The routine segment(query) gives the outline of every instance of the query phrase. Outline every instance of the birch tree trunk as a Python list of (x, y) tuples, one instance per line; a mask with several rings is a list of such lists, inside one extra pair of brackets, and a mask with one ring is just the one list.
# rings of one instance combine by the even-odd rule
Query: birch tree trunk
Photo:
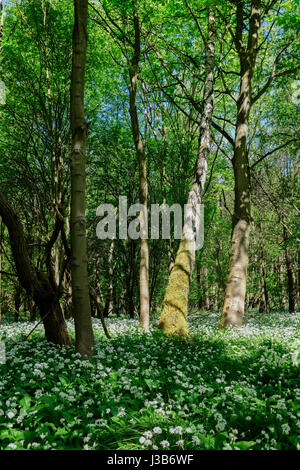
[(220, 328), (237, 326), (241, 328), (244, 312), (247, 277), (250, 223), (250, 173), (247, 146), (247, 138), (251, 105), (251, 89), (256, 60), (258, 39), (258, 33), (260, 26), (260, 8), (261, 0), (252, 0), (247, 47), (243, 43), (243, 2), (237, 2), (237, 15), (236, 40), (239, 56), (241, 73), (240, 91), (237, 103), (237, 117), (235, 135), (233, 163), (235, 185), (234, 190), (235, 197), (234, 212), (232, 220), (232, 232), (229, 267), (226, 285), (225, 296), (220, 324)]
[[(214, 101), (214, 62), (216, 35), (216, 27), (213, 8), (210, 8), (208, 12), (208, 37), (206, 45), (206, 55), (205, 78), (203, 100), (203, 111), (201, 119), (198, 147), (198, 151), (194, 179), (189, 189), (185, 224), (183, 228), (181, 243), (177, 252), (174, 265), (170, 274), (163, 303), (163, 309), (162, 314), (159, 320), (158, 326), (165, 334), (176, 334), (184, 336), (188, 335), (188, 325), (187, 321), (188, 309), (188, 298), (191, 280), (195, 262), (196, 233), (199, 227), (200, 221), (200, 213), (196, 210), (198, 205), (200, 205), (205, 183), (207, 171), (207, 162), (210, 150), (210, 132)], [(196, 228), (196, 232), (192, 229)]]
[(94, 338), (92, 324), (87, 265), (86, 215), (86, 150), (88, 130), (88, 124), (85, 119), (84, 110), (84, 93), (87, 41), (87, 28), (88, 0), (74, 0), (74, 19), (72, 65), (70, 108), (70, 117), (72, 137), (71, 170), (71, 220), (70, 224), (71, 240), (71, 273), (73, 314), (75, 323), (76, 349), (84, 358), (92, 357), (94, 348)]

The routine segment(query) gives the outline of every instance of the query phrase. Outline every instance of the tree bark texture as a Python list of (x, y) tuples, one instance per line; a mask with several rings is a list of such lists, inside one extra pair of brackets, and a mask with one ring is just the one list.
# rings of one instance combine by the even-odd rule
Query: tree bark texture
[(146, 152), (145, 143), (140, 135), (139, 122), (137, 111), (137, 106), (136, 102), (138, 78), (138, 70), (141, 52), (140, 26), (137, 8), (137, 2), (133, 0), (134, 14), (133, 12), (134, 33), (133, 57), (129, 66), (129, 73), (130, 83), (129, 87), (130, 103), (130, 112), (132, 133), (138, 159), (139, 171), (139, 197), (140, 203), (143, 207), (139, 215), (141, 235), (140, 252), (139, 291), (140, 289), (140, 327), (146, 331), (149, 331), (149, 318), (150, 314), (149, 297), (149, 249), (147, 235), (145, 229), (147, 225), (148, 211), (147, 203), (148, 195), (147, 169), (146, 164)]
[(84, 110), (84, 92), (87, 44), (87, 30), (88, 0), (74, 0), (74, 18), (72, 64), (70, 107), (70, 115), (72, 139), (71, 168), (71, 219), (70, 223), (71, 241), (71, 268), (72, 302), (75, 326), (76, 344), (76, 350), (84, 358), (92, 357), (94, 348), (94, 338), (92, 325), (88, 278), (87, 261), (86, 218), (86, 150), (88, 130), (88, 124), (85, 119)]
[(243, 32), (243, 2), (237, 2), (236, 29), (236, 40), (240, 63), (240, 91), (237, 103), (237, 115), (234, 146), (233, 164), (235, 185), (234, 190), (235, 199), (232, 223), (232, 232), (229, 267), (226, 285), (225, 296), (220, 324), (220, 328), (242, 326), (245, 305), (250, 227), (250, 173), (247, 146), (247, 140), (251, 102), (251, 89), (256, 60), (258, 39), (258, 33), (260, 26), (260, 8), (261, 0), (252, 0), (250, 18), (250, 23), (247, 46), (243, 44), (242, 38)]

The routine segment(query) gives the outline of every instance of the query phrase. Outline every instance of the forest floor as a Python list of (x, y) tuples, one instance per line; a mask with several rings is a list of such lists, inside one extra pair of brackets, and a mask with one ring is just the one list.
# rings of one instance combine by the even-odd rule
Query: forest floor
[[(299, 375), (300, 353), (300, 313), (292, 314), (276, 312), (268, 315), (247, 314), (244, 327), (240, 330), (224, 331), (217, 330), (219, 314), (192, 315), (189, 320), (191, 333), (190, 340), (164, 338), (154, 327), (150, 334), (141, 333), (135, 320), (112, 318), (107, 321), (112, 340), (105, 339), (99, 319), (94, 321), (96, 340), (96, 353), (93, 359), (82, 362), (71, 347), (61, 349), (46, 343), (41, 326), (37, 328), (30, 339), (23, 341), (34, 325), (28, 322), (14, 323), (4, 322), (0, 332), (0, 339), (5, 342), (7, 363), (0, 366), (0, 449), (172, 449), (300, 449), (300, 390)], [(73, 332), (73, 322), (67, 324)]]

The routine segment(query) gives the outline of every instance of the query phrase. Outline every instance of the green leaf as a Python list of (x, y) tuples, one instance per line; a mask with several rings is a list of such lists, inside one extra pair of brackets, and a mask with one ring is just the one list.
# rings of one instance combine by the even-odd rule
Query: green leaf
[(240, 441), (236, 443), (235, 442), (235, 446), (242, 450), (247, 450), (256, 445), (256, 442), (254, 441)]
[(69, 382), (65, 376), (60, 375), (59, 378), (60, 381), (62, 385), (66, 386), (69, 385)]
[(29, 395), (25, 395), (20, 401), (21, 410), (20, 412), (26, 411), (30, 408), (31, 404), (31, 397)]

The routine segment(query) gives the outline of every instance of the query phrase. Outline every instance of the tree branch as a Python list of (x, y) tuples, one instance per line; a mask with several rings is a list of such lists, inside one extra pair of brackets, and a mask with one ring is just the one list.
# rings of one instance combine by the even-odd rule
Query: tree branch
[(298, 28), (296, 32), (292, 38), (284, 45), (277, 55), (272, 66), (271, 74), (270, 75), (267, 81), (261, 90), (260, 89), (256, 95), (257, 96), (252, 97), (251, 102), (252, 104), (256, 102), (266, 91), (272, 83), (274, 79), (274, 78), (285, 75), (290, 73), (294, 73), (296, 71), (300, 69), (300, 65), (296, 67), (293, 69), (291, 69), (276, 73), (277, 66), (281, 56), (286, 49), (294, 42), (297, 37), (300, 30), (300, 28)]

